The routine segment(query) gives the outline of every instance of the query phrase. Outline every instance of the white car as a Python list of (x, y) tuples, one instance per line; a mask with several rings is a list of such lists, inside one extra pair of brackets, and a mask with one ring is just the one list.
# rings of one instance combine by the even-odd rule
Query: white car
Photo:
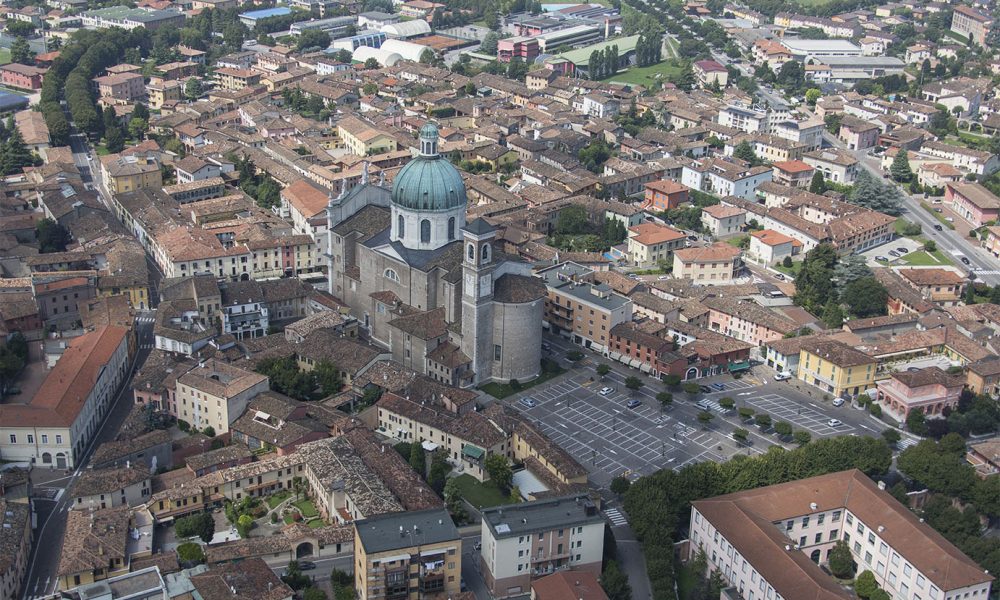
[(774, 377), (775, 381), (783, 381), (791, 379), (792, 375), (789, 371), (783, 371), (778, 373)]
[(833, 407), (840, 407), (844, 405), (845, 401), (843, 398), (839, 397), (835, 398), (832, 402)]
[(607, 396), (614, 391), (614, 388), (610, 387), (603, 387), (598, 393), (602, 396)]
[(832, 428), (840, 426), (843, 424), (840, 420), (836, 419), (832, 419), (828, 420), (827, 425)]

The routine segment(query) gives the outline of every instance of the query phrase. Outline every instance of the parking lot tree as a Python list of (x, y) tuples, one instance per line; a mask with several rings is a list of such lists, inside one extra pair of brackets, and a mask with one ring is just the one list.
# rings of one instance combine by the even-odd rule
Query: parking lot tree
[(850, 578), (854, 574), (855, 566), (851, 552), (847, 542), (840, 539), (828, 553), (828, 566), (832, 574), (839, 578), (844, 579)]
[[(675, 375), (667, 375), (662, 378), (665, 385), (672, 390), (676, 390), (680, 386), (681, 380), (680, 376)], [(997, 286), (997, 289), (1000, 290), (1000, 286)], [(1000, 297), (1000, 292), (998, 292), (998, 297)]]
[(888, 428), (880, 432), (883, 438), (889, 446), (894, 446), (900, 441), (901, 437), (900, 433), (896, 429), (892, 428)]
[(613, 478), (610, 484), (610, 490), (617, 495), (622, 495), (626, 493), (631, 484), (627, 477), (622, 476), (618, 476)]
[(760, 413), (762, 414), (757, 414), (754, 418), (755, 424), (760, 428), (765, 430), (771, 427), (772, 421), (771, 415)]
[(484, 466), (487, 473), (496, 486), (502, 490), (507, 490), (510, 488), (512, 479), (512, 470), (507, 457), (501, 454), (491, 454), (485, 459)]
[(707, 427), (711, 422), (714, 418), (714, 414), (708, 411), (701, 411), (697, 417), (702, 426)]
[(748, 420), (752, 418), (755, 412), (752, 408), (746, 407), (739, 407), (738, 412), (739, 416), (744, 420)]
[(743, 428), (736, 428), (732, 433), (732, 438), (736, 441), (740, 443), (745, 443), (747, 440), (749, 435), (749, 431)]
[(573, 362), (577, 362), (583, 359), (584, 355), (581, 351), (577, 350), (572, 350), (566, 354), (566, 359)]
[(611, 370), (610, 366), (604, 363), (597, 365), (596, 370), (597, 374), (603, 379)]
[(779, 421), (774, 424), (774, 431), (779, 435), (783, 437), (791, 434), (793, 429), (791, 424), (787, 422), (783, 421)]
[(726, 410), (732, 410), (735, 406), (735, 400), (730, 397), (724, 397), (719, 400), (719, 405)]
[(644, 383), (642, 380), (634, 376), (630, 376), (625, 379), (625, 386), (634, 393), (638, 392), (639, 389), (643, 387)]
[(682, 388), (684, 392), (690, 395), (694, 395), (700, 392), (700, 388), (699, 384), (693, 382), (689, 382), (683, 384)]
[(802, 446), (809, 443), (811, 440), (811, 434), (804, 430), (796, 430), (793, 434), (793, 440), (797, 445)]
[(662, 408), (667, 408), (671, 406), (673, 402), (673, 394), (669, 392), (664, 391), (660, 392), (656, 395), (656, 399), (660, 404)]

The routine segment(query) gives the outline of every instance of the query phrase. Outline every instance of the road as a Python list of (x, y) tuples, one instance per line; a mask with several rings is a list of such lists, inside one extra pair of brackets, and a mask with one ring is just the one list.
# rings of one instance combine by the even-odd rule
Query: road
[[(958, 256), (966, 256), (971, 264), (964, 268), (971, 268), (975, 273), (978, 280), (991, 285), (1000, 285), (1000, 274), (997, 274), (998, 266), (997, 260), (976, 244), (970, 242), (969, 238), (961, 235), (958, 231), (945, 228), (937, 232), (934, 227), (941, 224), (936, 218), (920, 206), (920, 199), (912, 196), (904, 189), (900, 188), (903, 198), (903, 211), (901, 216), (912, 222), (920, 224), (926, 237), (934, 241), (944, 254), (955, 258), (956, 264), (960, 264)], [(876, 178), (883, 179), (883, 174), (878, 163), (878, 159), (870, 155), (864, 150), (852, 151), (847, 149), (843, 142), (828, 132), (824, 132), (824, 140), (828, 144), (852, 155)]]

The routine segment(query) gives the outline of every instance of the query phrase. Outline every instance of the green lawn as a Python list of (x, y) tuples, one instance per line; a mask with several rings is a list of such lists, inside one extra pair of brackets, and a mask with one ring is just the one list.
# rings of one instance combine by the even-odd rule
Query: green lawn
[(9, 49), (4, 48), (0, 48), (0, 64), (7, 64), (11, 62), (11, 55)]
[(310, 519), (318, 516), (318, 512), (313, 503), (308, 500), (303, 500), (293, 504), (299, 509), (305, 519)]
[(504, 493), (491, 482), (481, 483), (469, 474), (464, 474), (455, 478), (456, 483), (460, 490), (462, 497), (475, 507), (480, 508), (509, 504), (508, 496)]
[(286, 514), (283, 518), (284, 523), (287, 524), (291, 524), (294, 520), (291, 514)]
[(681, 72), (681, 67), (670, 60), (667, 60), (657, 64), (644, 67), (637, 67), (629, 69), (627, 72), (615, 74), (604, 80), (618, 83), (648, 86), (658, 81), (666, 82), (671, 77)]
[(935, 250), (932, 254), (925, 251), (912, 252), (903, 256), (900, 260), (907, 265), (918, 266), (935, 266), (950, 265), (953, 263), (939, 250)]
[(556, 370), (543, 370), (539, 376), (532, 380), (525, 382), (521, 382), (517, 389), (514, 388), (508, 384), (501, 384), (493, 382), (481, 386), (480, 389), (497, 399), (501, 399), (544, 382), (564, 372), (564, 369), (560, 368)]
[(292, 494), (286, 491), (284, 492), (280, 492), (273, 494), (267, 498), (267, 503), (270, 509), (273, 509), (279, 504), (290, 496)]
[(727, 239), (725, 242), (735, 247), (740, 248), (740, 244), (745, 240), (749, 239), (749, 235), (740, 235)]
[(790, 275), (794, 278), (797, 278), (798, 273), (801, 269), (803, 263), (800, 261), (796, 261), (792, 263), (792, 267), (784, 267), (780, 262), (775, 264), (774, 268), (788, 275)]

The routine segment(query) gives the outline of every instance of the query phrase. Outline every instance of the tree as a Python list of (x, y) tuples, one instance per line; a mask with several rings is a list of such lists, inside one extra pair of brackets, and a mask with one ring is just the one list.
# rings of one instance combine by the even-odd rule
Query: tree
[(382, 66), (376, 58), (372, 57), (367, 59), (364, 64), (365, 69), (368, 70), (378, 69)]
[(772, 418), (767, 414), (762, 413), (755, 415), (754, 420), (755, 423), (760, 429), (765, 430), (770, 428), (772, 423)]
[(486, 35), (481, 44), (479, 50), (482, 53), (495, 56), (497, 52), (498, 43), (500, 39), (500, 34), (494, 31), (490, 31)]
[(31, 50), (27, 41), (24, 37), (18, 36), (12, 44), (10, 48), (10, 58), (11, 62), (27, 65), (33, 65), (34, 61), (35, 53)]
[(593, 172), (597, 173), (601, 171), (604, 163), (611, 157), (611, 151), (603, 137), (597, 137), (578, 152), (578, 158), (585, 168)]
[(853, 558), (851, 554), (850, 548), (845, 540), (839, 540), (828, 553), (828, 566), (832, 574), (839, 578), (844, 579), (850, 578), (853, 574), (855, 569)]
[(120, 152), (124, 149), (125, 141), (125, 137), (121, 129), (117, 125), (107, 130), (105, 134), (105, 146), (110, 153), (116, 153)]
[(782, 262), (782, 266), (786, 268), (790, 268), (793, 266), (793, 262), (790, 256), (785, 256)]
[(900, 453), (897, 459), (898, 469), (908, 477), (927, 487), (931, 491), (965, 499), (970, 496), (976, 481), (975, 470), (964, 459), (964, 451), (956, 452), (950, 449), (945, 439), (953, 435), (955, 440), (964, 450), (965, 442), (958, 434), (951, 433), (943, 437), (940, 443), (930, 439), (924, 440)]
[(325, 49), (329, 47), (331, 40), (329, 34), (321, 29), (306, 29), (298, 36), (296, 44), (296, 49), (300, 51), (309, 48), (316, 48)]
[(896, 186), (884, 184), (876, 179), (866, 170), (862, 169), (857, 177), (853, 188), (848, 198), (851, 203), (867, 208), (894, 216), (898, 216), (901, 211), (901, 204), (902, 200), (901, 193)]
[(743, 428), (735, 428), (732, 433), (732, 438), (739, 443), (745, 443), (747, 440), (749, 435), (749, 431)]
[(869, 599), (875, 591), (879, 589), (877, 582), (873, 573), (869, 570), (865, 570), (857, 576), (854, 587), (855, 591), (860, 598), (865, 599)]
[(792, 427), (790, 423), (783, 421), (779, 421), (774, 424), (774, 430), (779, 436), (784, 437), (789, 436), (792, 432)]
[(600, 363), (596, 368), (597, 374), (603, 379), (611, 371), (611, 367), (604, 363)]
[(178, 538), (199, 537), (202, 541), (206, 543), (210, 542), (215, 532), (215, 524), (214, 519), (211, 513), (199, 513), (194, 515), (178, 518), (175, 523), (175, 532)]
[(793, 434), (793, 441), (799, 446), (803, 446), (807, 444), (811, 441), (811, 434), (804, 430), (796, 430)]
[(862, 318), (883, 315), (887, 314), (888, 291), (875, 277), (865, 277), (852, 282), (845, 287), (840, 300), (848, 306), (850, 313), (857, 318)]
[(323, 360), (316, 364), (313, 372), (320, 387), (324, 397), (333, 395), (340, 391), (343, 384), (339, 371), (333, 364), (326, 360)]
[(811, 312), (818, 313), (821, 308), (834, 297), (835, 292), (832, 281), (834, 276), (833, 269), (837, 261), (836, 250), (828, 244), (820, 244), (808, 252), (804, 259), (796, 281), (796, 293), (794, 300), (796, 304), (804, 307)]
[(600, 583), (606, 594), (610, 600), (631, 600), (632, 597), (631, 588), (626, 575), (620, 568), (617, 560), (607, 560), (600, 578)]
[(205, 555), (201, 545), (193, 542), (187, 542), (181, 544), (176, 547), (176, 551), (178, 559), (187, 566), (191, 566), (205, 562)]
[(423, 478), (427, 476), (425, 452), (421, 441), (417, 441), (412, 443), (410, 448), (409, 465)]
[(735, 407), (735, 402), (733, 398), (729, 397), (724, 397), (719, 400), (719, 406), (727, 411), (731, 410)]
[(23, 172), (23, 167), (32, 166), (35, 162), (35, 158), (25, 144), (23, 137), (19, 129), (10, 122), (6, 135), (7, 139), (0, 147), (0, 170), (5, 175)]
[[(681, 380), (680, 376), (671, 374), (672, 375), (666, 375), (662, 378), (664, 383), (669, 389), (676, 390), (680, 384)], [(1000, 285), (996, 289), (1000, 290)]]
[(618, 476), (613, 478), (610, 484), (610, 490), (614, 493), (620, 496), (626, 493), (631, 484), (631, 482), (625, 476)]
[(435, 54), (433, 50), (429, 47), (424, 49), (420, 55), (419, 60), (420, 64), (426, 64), (428, 65), (433, 63), (435, 59)]
[(317, 587), (307, 587), (303, 592), (302, 596), (302, 600), (328, 600), (328, 597), (325, 591)]
[(814, 106), (823, 93), (820, 90), (815, 88), (808, 88), (805, 93), (805, 100), (810, 106)]
[(827, 191), (826, 182), (822, 172), (818, 171), (815, 171), (812, 177), (809, 188), (809, 192), (821, 195)]
[(510, 488), (513, 474), (509, 463), (507, 457), (501, 454), (490, 454), (484, 462), (484, 468), (489, 476), (496, 486), (502, 490), (506, 490)]
[(47, 218), (42, 218), (36, 225), (36, 236), (38, 240), (41, 253), (64, 252), (71, 239), (69, 231), (61, 225), (52, 220)]
[(673, 394), (669, 392), (660, 392), (656, 395), (656, 399), (660, 404), (662, 409), (672, 406), (673, 400)]
[(282, 581), (294, 590), (301, 590), (311, 585), (311, 579), (302, 572), (297, 560), (293, 560), (289, 562), (284, 574), (280, 577)]
[(904, 148), (898, 150), (890, 168), (890, 175), (895, 182), (906, 183), (912, 179), (913, 175), (908, 159), (907, 150)]
[(922, 408), (917, 408), (912, 410), (907, 414), (906, 423), (908, 430), (916, 435), (923, 436), (927, 434), (928, 430), (924, 413)]
[(972, 491), (972, 500), (977, 509), (988, 516), (991, 519), (996, 519), (1000, 514), (1000, 477), (992, 476), (983, 479), (977, 479)]
[(523, 82), (528, 72), (529, 65), (519, 58), (515, 57), (508, 64), (506, 75), (507, 75), (508, 79)]
[(148, 126), (147, 121), (140, 118), (132, 118), (129, 122), (128, 129), (130, 137), (137, 140), (142, 140), (145, 136)]
[(739, 417), (745, 421), (749, 420), (753, 417), (755, 410), (749, 407), (741, 407), (737, 410)]
[(202, 84), (200, 79), (192, 77), (186, 82), (184, 90), (185, 96), (188, 100), (192, 101), (196, 100), (202, 96), (203, 92)]
[(585, 208), (580, 205), (573, 204), (561, 210), (557, 219), (555, 230), (557, 234), (570, 235), (585, 233), (589, 228), (588, 216)]
[(254, 522), (253, 517), (247, 514), (242, 514), (238, 519), (236, 524), (237, 530), (241, 538), (247, 538), (251, 529), (252, 529)]
[(835, 267), (834, 272), (838, 288), (841, 290), (849, 284), (864, 277), (869, 277), (873, 275), (871, 270), (868, 266), (865, 257), (857, 254), (852, 254), (841, 258)]
[(637, 377), (633, 376), (628, 376), (625, 381), (625, 386), (634, 393), (638, 392), (639, 389), (643, 387), (644, 384), (642, 380)]
[(687, 382), (682, 385), (682, 389), (686, 394), (694, 396), (700, 392), (700, 387), (698, 383), (692, 382)]
[(760, 161), (755, 152), (753, 147), (748, 140), (744, 140), (737, 144), (733, 151), (732, 157), (745, 161), (755, 167)]
[(825, 307), (822, 316), (822, 320), (825, 326), (829, 329), (842, 329), (844, 317), (842, 309), (836, 302), (830, 301)]
[(702, 425), (703, 427), (707, 427), (715, 417), (714, 418), (714, 414), (708, 411), (701, 411), (697, 416), (698, 420)]
[(901, 437), (900, 433), (895, 429), (891, 428), (887, 428), (880, 433), (888, 445), (894, 446), (900, 441)]

